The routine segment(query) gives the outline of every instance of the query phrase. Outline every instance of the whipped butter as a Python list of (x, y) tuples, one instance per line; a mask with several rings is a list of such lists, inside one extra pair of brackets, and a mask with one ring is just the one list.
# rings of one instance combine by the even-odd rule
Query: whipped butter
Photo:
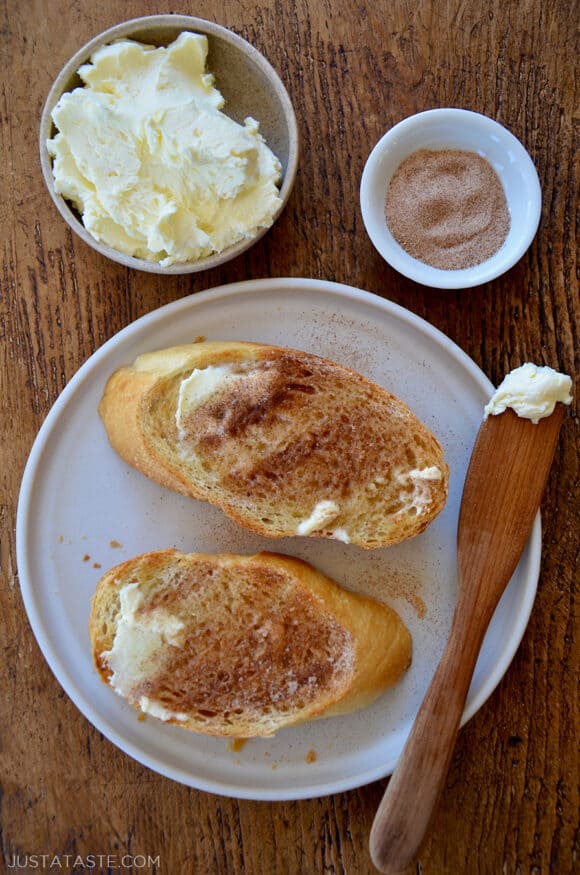
[[(334, 520), (340, 514), (340, 509), (336, 502), (329, 500), (323, 500), (317, 503), (309, 517), (298, 524), (296, 533), (301, 536), (308, 535), (321, 529)], [(342, 535), (341, 540), (345, 540), (347, 536), (345, 530), (338, 530)]]
[(124, 39), (99, 49), (78, 72), (85, 85), (62, 95), (51, 115), (58, 132), (46, 145), (52, 158), (56, 191), (75, 206), (91, 236), (125, 254), (167, 265), (194, 261), (224, 249), (270, 226), (281, 204), (277, 185), (281, 178), (281, 164), (260, 135), (258, 122), (248, 117), (242, 126), (221, 111), (225, 101), (206, 69), (208, 44), (206, 36), (184, 32), (170, 46), (157, 48)]
[(226, 383), (242, 376), (241, 372), (236, 372), (232, 364), (223, 364), (219, 365), (209, 365), (201, 369), (194, 369), (189, 377), (183, 379), (180, 384), (175, 419), (180, 439), (184, 437), (185, 422), (188, 415), (205, 402), (222, 388)]
[[(117, 693), (131, 701), (135, 699), (135, 691), (143, 681), (150, 677), (152, 669), (159, 668), (161, 655), (168, 644), (179, 644), (179, 634), (184, 626), (182, 621), (166, 612), (156, 611), (140, 618), (137, 612), (142, 600), (141, 594), (138, 590), (139, 583), (125, 585), (120, 591), (120, 606), (116, 630), (112, 648), (102, 654), (112, 673), (109, 683)], [(166, 721), (170, 719), (187, 720), (187, 715), (170, 711), (142, 694), (139, 698), (139, 706), (142, 711)]]
[(401, 512), (407, 513), (412, 507), (419, 516), (426, 511), (431, 502), (431, 490), (428, 483), (442, 480), (443, 475), (440, 469), (436, 466), (431, 466), (420, 469), (413, 469), (403, 474), (398, 474), (397, 479), (400, 484), (406, 486), (411, 485), (412, 489), (411, 495), (406, 491), (400, 491), (399, 498), (402, 504)]
[(139, 700), (139, 707), (142, 713), (147, 713), (165, 722), (172, 719), (183, 721), (189, 719), (185, 713), (175, 712), (168, 709), (146, 696), (141, 696)]
[(562, 374), (547, 366), (537, 366), (531, 363), (526, 363), (512, 371), (506, 376), (484, 409), (484, 418), (503, 413), (508, 407), (514, 410), (518, 416), (529, 419), (535, 424), (542, 418), (549, 416), (553, 412), (557, 401), (567, 405), (572, 401), (571, 391), (572, 381), (569, 376)]

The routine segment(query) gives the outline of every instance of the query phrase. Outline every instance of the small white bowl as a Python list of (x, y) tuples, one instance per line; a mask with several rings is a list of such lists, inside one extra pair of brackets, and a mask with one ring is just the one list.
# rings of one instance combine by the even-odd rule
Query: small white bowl
[(270, 228), (263, 228), (250, 238), (242, 240), (219, 253), (191, 262), (162, 266), (158, 263), (126, 255), (96, 240), (85, 228), (77, 211), (55, 190), (51, 159), (45, 143), (57, 133), (50, 114), (62, 94), (84, 84), (76, 72), (97, 49), (122, 38), (159, 46), (171, 44), (184, 30), (204, 34), (208, 40), (208, 70), (214, 74), (216, 86), (225, 98), (224, 112), (241, 124), (248, 115), (257, 119), (266, 142), (281, 162), (283, 174), (280, 189), (281, 204), (274, 218), (279, 216), (288, 199), (296, 177), (298, 158), (298, 129), (295, 114), (288, 93), (275, 70), (257, 49), (235, 33), (213, 22), (194, 17), (168, 14), (142, 17), (121, 23), (101, 33), (81, 48), (65, 65), (57, 77), (48, 95), (41, 118), (39, 143), (42, 172), (49, 192), (59, 212), (72, 229), (90, 246), (113, 261), (139, 270), (161, 274), (185, 274), (213, 268), (239, 255), (257, 242)]
[[(368, 158), (361, 178), (360, 199), (363, 221), (372, 243), (385, 260), (401, 274), (424, 285), (445, 289), (455, 289), (477, 286), (498, 277), (514, 265), (527, 250), (538, 228), (541, 210), (541, 191), (536, 169), (528, 153), (516, 137), (491, 118), (471, 111), (454, 108), (443, 108), (418, 113), (396, 124), (378, 142)], [(510, 227), (506, 240), (494, 255), (478, 265), (458, 270), (445, 270), (431, 266), (411, 256), (396, 241), (387, 227), (385, 215), (386, 196), (391, 177), (405, 159), (420, 149), (455, 149), (475, 152), (486, 159), (495, 170), (503, 186), (510, 215)]]

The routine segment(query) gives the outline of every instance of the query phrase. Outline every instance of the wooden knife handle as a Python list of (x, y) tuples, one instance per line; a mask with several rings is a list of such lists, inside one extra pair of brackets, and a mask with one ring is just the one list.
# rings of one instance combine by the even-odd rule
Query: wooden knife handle
[(373, 862), (379, 871), (392, 875), (403, 872), (416, 858), (424, 841), (438, 798), (445, 782), (466, 699), (486, 625), (480, 632), (471, 628), (471, 636), (467, 641), (462, 631), (468, 626), (456, 616), (449, 640), (418, 713), (412, 729), (397, 766), (390, 780), (374, 820), (370, 836), (370, 851)]
[(522, 553), (547, 480), (563, 415), (563, 405), (559, 404), (553, 414), (536, 424), (520, 418), (510, 410), (483, 423), (479, 431), (466, 478), (458, 528), (458, 560), (459, 582), (458, 599), (448, 643), (422, 704), (398, 764), (392, 776), (374, 821), (370, 838), (370, 855), (378, 870), (389, 875), (403, 872), (419, 853), (446, 777), (465, 702), (482, 641), (492, 614)]

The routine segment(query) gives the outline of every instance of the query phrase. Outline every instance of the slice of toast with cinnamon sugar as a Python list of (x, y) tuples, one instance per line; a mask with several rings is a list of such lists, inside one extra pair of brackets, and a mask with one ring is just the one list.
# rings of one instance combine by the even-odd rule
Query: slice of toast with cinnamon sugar
[(391, 545), (422, 532), (445, 505), (448, 485), (448, 469), (440, 443), (399, 398), (356, 372), (326, 359), (296, 350), (244, 342), (200, 342), (141, 355), (131, 366), (121, 368), (109, 378), (99, 409), (111, 444), (124, 460), (160, 484), (184, 494), (219, 505), (238, 524), (262, 536), (276, 537), (300, 535), (333, 538), (369, 549)]
[(189, 730), (210, 735), (240, 737), (268, 736), (280, 729), (313, 719), (347, 713), (368, 705), (402, 677), (411, 660), (411, 639), (396, 611), (364, 595), (348, 592), (304, 561), (277, 554), (263, 553), (251, 556), (228, 554), (187, 554), (171, 549), (140, 555), (109, 570), (99, 581), (92, 603), (89, 626), (95, 664), (101, 678), (136, 709)]

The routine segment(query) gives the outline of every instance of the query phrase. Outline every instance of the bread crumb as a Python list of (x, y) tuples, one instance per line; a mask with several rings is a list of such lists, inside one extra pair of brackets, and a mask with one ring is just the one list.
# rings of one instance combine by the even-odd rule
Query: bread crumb
[(91, 558), (90, 555), (86, 554), (83, 557), (83, 562), (88, 562), (90, 559)]
[(59, 535), (58, 539), (58, 543), (61, 544), (64, 542), (64, 537), (63, 535)]
[(93, 568), (98, 569), (102, 568), (102, 567), (101, 563), (97, 562), (94, 562), (93, 564)]
[(238, 752), (242, 750), (246, 743), (247, 743), (248, 739), (244, 738), (235, 738), (230, 741), (229, 748), (232, 752)]
[(305, 762), (309, 764), (316, 762), (317, 758), (317, 755), (315, 751), (311, 749), (305, 758)]
[(421, 597), (414, 593), (410, 593), (406, 596), (406, 600), (411, 604), (420, 620), (425, 616), (427, 610), (426, 605), (424, 601)]
[(192, 343), (198, 343), (205, 342), (207, 338), (203, 335), (198, 335), (193, 339)]
[(114, 540), (110, 540), (109, 545), (110, 547), (115, 549), (124, 547), (122, 543), (118, 541), (113, 539)]
[(144, 712), (140, 711), (137, 715), (137, 720), (140, 722), (142, 722), (146, 720), (147, 716), (148, 715)]
[(272, 770), (276, 770), (278, 768), (277, 763), (272, 763), (271, 768)]

